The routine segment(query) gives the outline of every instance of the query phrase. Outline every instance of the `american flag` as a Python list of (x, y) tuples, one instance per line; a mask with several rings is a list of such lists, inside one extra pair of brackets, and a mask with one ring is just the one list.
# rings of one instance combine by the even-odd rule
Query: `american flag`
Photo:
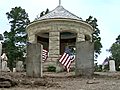
[(69, 72), (71, 63), (75, 60), (75, 55), (71, 55), (69, 51), (65, 51), (64, 53), (59, 60), (60, 63), (66, 68), (67, 72)]
[(48, 56), (48, 51), (44, 49), (43, 50), (42, 54), (43, 62), (45, 62)]
[(102, 64), (103, 65), (108, 65), (109, 61), (109, 59), (107, 57)]
[[(44, 63), (48, 57), (48, 51), (44, 49), (43, 48), (42, 57)], [(29, 45), (32, 43), (30, 42), (25, 43), (28, 45)]]

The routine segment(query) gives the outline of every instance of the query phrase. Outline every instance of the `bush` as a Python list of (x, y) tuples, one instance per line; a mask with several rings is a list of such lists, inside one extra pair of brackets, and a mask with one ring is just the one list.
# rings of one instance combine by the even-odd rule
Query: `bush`
[(56, 67), (52, 65), (49, 65), (47, 69), (48, 72), (56, 72)]

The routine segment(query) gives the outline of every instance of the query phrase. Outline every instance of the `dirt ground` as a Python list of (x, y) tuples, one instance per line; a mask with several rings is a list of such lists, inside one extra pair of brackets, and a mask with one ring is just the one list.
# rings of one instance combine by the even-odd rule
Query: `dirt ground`
[(7, 72), (9, 73), (2, 72), (1, 74), (0, 72), (0, 76), (7, 78), (8, 78), (14, 82), (15, 82), (14, 86), (9, 88), (0, 88), (0, 90), (120, 90), (120, 72), (111, 73), (109, 72), (96, 72), (94, 73), (96, 74), (91, 77), (86, 77), (78, 76), (80, 77), (75, 77), (74, 72), (67, 73), (67, 72), (58, 73), (50, 72), (44, 72), (44, 74), (42, 78), (34, 78), (26, 77), (25, 73), (17, 73)]

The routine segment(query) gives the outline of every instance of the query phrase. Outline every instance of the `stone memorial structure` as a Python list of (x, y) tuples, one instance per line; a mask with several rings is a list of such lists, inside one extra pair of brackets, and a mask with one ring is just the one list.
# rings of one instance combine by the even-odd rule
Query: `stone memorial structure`
[(115, 61), (113, 60), (109, 60), (109, 71), (111, 72), (115, 72), (116, 71), (115, 66)]
[[(29, 42), (34, 43), (39, 43), (43, 45), (43, 48), (49, 51), (49, 56), (46, 63), (43, 64), (44, 67), (49, 65), (50, 64), (51, 64), (56, 67), (58, 66), (57, 62), (61, 55), (63, 54), (66, 47), (72, 48), (76, 48), (76, 46), (75, 44), (80, 42), (87, 41), (92, 42), (92, 36), (93, 30), (92, 26), (87, 23), (86, 23), (79, 17), (73, 14), (67, 10), (60, 4), (53, 10), (41, 17), (37, 20), (33, 22), (27, 26), (28, 40)], [(87, 58), (78, 58), (77, 62), (80, 64), (79, 61), (82, 62), (83, 62), (84, 59), (86, 63), (82, 63), (86, 65), (90, 64), (90, 68), (92, 68), (92, 60), (87, 62), (87, 60), (88, 60), (93, 59), (92, 56), (88, 59), (87, 55), (89, 55), (89, 53), (88, 53), (83, 56)], [(34, 51), (34, 48), (33, 51), (30, 52), (35, 52), (36, 48)], [(77, 52), (79, 54), (80, 54), (78, 50)], [(40, 50), (38, 53), (40, 54)], [(79, 48), (78, 44), (77, 47)], [(84, 51), (83, 48), (82, 51)], [(90, 50), (94, 51), (91, 49), (90, 49)], [(38, 51), (37, 49), (36, 53)], [(92, 53), (91, 56), (93, 53), (93, 52), (90, 53)], [(91, 71), (93, 72), (92, 69)], [(81, 50), (80, 48), (79, 50)]]

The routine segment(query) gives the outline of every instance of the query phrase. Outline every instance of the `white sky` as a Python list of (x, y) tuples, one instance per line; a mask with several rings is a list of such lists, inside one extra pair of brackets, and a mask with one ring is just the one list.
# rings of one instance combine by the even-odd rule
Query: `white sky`
[[(102, 39), (102, 44), (103, 46), (101, 55), (99, 55), (98, 59), (98, 63), (101, 64), (104, 60), (106, 57), (110, 55), (111, 54), (107, 52), (106, 49), (109, 49), (113, 42), (114, 44), (115, 40), (120, 33), (120, 0), (61, 0), (62, 6), (69, 11), (76, 15), (80, 17), (84, 20), (90, 16), (90, 15), (96, 17), (98, 21), (98, 27), (101, 31), (101, 33), (100, 35)], [(59, 3), (59, 0), (0, 0), (0, 33), (2, 33), (5, 31), (9, 31), (10, 29), (9, 21), (7, 19), (6, 12), (8, 12), (13, 8), (16, 6), (20, 6), (24, 9), (25, 9), (29, 16), (29, 18), (32, 22), (36, 16), (37, 15), (41, 12), (46, 10), (48, 8), (50, 11), (57, 7)]]

